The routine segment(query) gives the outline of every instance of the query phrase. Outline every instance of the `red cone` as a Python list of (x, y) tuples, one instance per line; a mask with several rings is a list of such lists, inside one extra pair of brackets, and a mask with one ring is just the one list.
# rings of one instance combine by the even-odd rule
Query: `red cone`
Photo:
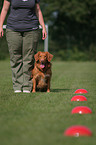
[(88, 93), (88, 91), (84, 89), (78, 89), (73, 93), (79, 93), (77, 94), (81, 93), (79, 94)]
[(89, 107), (83, 106), (76, 106), (78, 107), (73, 108), (71, 112), (73, 114), (77, 113), (80, 114), (91, 114), (92, 112), (92, 111)]
[(77, 96), (72, 97), (71, 101), (87, 101), (87, 98), (85, 96), (81, 95), (75, 95)]
[(77, 126), (72, 126), (65, 130), (64, 135), (65, 136), (72, 136), (76, 137), (83, 136), (92, 136), (92, 133), (90, 129), (84, 126), (76, 125)]

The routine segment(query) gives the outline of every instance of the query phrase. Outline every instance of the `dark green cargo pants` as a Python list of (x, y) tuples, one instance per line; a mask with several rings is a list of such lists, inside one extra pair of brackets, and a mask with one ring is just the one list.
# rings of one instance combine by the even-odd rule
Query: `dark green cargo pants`
[(31, 72), (34, 65), (34, 54), (35, 54), (37, 50), (37, 46), (39, 37), (39, 30), (26, 32), (15, 32), (9, 29), (7, 29), (6, 32), (6, 36), (8, 44), (10, 56), (10, 60), (12, 72), (12, 78), (14, 91), (19, 90), (26, 90), (31, 91), (32, 89)]

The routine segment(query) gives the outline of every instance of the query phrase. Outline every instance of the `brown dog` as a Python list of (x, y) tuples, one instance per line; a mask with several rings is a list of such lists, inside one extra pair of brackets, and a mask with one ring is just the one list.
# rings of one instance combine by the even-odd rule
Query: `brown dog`
[(52, 60), (53, 56), (53, 55), (48, 52), (41, 52), (39, 51), (38, 53), (34, 55), (35, 61), (35, 65), (33, 70), (32, 71), (32, 75), (33, 79), (32, 80), (33, 84), (33, 88), (32, 92), (36, 92), (36, 89), (41, 90), (39, 91), (46, 90), (48, 91), (46, 92), (50, 92), (50, 82), (52, 73), (51, 69), (51, 65), (50, 61)]

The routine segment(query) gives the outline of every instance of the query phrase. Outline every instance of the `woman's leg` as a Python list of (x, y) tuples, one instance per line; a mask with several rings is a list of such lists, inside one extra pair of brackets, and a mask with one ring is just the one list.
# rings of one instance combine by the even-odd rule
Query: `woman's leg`
[(11, 31), (13, 30), (7, 29), (6, 32), (6, 36), (8, 44), (10, 56), (10, 61), (12, 72), (12, 78), (14, 91), (19, 90), (23, 89), (22, 88), (23, 80), (23, 68), (22, 53), (22, 39), (23, 41), (21, 34), (22, 33)]
[(31, 91), (32, 89), (32, 77), (31, 79), (32, 70), (34, 66), (34, 55), (37, 51), (37, 47), (39, 36), (39, 30), (34, 31), (24, 32), (23, 37), (23, 90), (26, 90)]

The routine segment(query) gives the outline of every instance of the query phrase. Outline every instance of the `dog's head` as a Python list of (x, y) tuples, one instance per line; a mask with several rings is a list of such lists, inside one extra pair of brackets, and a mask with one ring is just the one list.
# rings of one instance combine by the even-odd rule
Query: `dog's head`
[(53, 56), (53, 55), (48, 52), (43, 52), (39, 51), (38, 53), (34, 55), (35, 61), (40, 63), (42, 68), (44, 68), (46, 63), (46, 62), (50, 62), (52, 60)]

